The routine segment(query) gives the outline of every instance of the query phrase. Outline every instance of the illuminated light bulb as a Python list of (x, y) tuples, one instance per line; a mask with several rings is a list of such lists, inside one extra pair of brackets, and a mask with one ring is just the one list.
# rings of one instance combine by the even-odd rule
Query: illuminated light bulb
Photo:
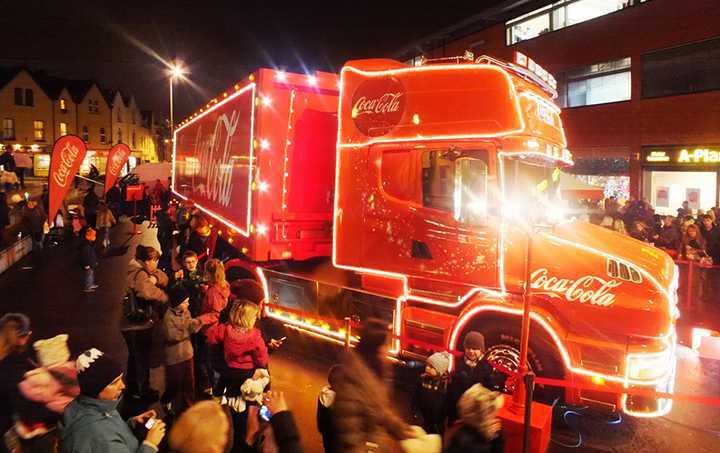
[(249, 232), (252, 233), (255, 231), (255, 227), (252, 223), (249, 228)]
[(259, 190), (262, 192), (264, 192), (268, 190), (269, 188), (269, 184), (266, 182), (263, 181), (259, 183)]
[[(359, 110), (355, 107), (353, 107), (351, 113), (351, 118), (356, 118), (358, 115)], [(414, 116), (413, 119), (414, 121)]]
[(420, 124), (420, 118), (418, 114), (416, 113), (417, 114), (413, 114), (412, 118), (412, 122), (416, 125)]
[(228, 93), (226, 92), (225, 93), (224, 91), (223, 96), (225, 99), (228, 95)]
[(254, 74), (250, 74), (248, 77), (248, 80), (252, 82), (253, 80), (254, 82), (255, 78)]
[(249, 250), (247, 247), (243, 247), (241, 250), (241, 251), (243, 254), (247, 254)]
[(267, 96), (261, 96), (261, 101), (263, 106), (267, 107), (271, 106), (272, 102), (271, 98)]
[(234, 239), (233, 238), (229, 238), (228, 241), (228, 243), (232, 244), (234, 241)]
[(307, 82), (312, 86), (316, 86), (318, 81), (317, 82), (317, 77), (310, 75), (307, 78)]
[(257, 227), (257, 231), (258, 235), (264, 235), (266, 234), (268, 229), (266, 225), (262, 224), (259, 224)]
[(526, 143), (527, 147), (532, 150), (534, 150), (539, 149), (540, 145), (538, 141), (536, 140), (528, 140)]
[(223, 231), (222, 230), (218, 230), (217, 234), (220, 236), (224, 235), (223, 234)]
[(260, 141), (260, 145), (261, 149), (268, 149), (269, 147), (269, 142), (267, 139), (263, 139)]
[(287, 75), (285, 71), (277, 71), (276, 74), (276, 80), (283, 82), (285, 82), (287, 79)]
[(606, 381), (603, 377), (597, 376), (592, 376), (592, 378), (591, 379), (594, 384), (599, 385), (604, 385)]
[(206, 108), (209, 108), (210, 107), (210, 103), (208, 103), (207, 105), (206, 103)]
[(239, 84), (235, 84), (234, 87), (234, 88), (236, 91), (240, 89), (240, 85)]

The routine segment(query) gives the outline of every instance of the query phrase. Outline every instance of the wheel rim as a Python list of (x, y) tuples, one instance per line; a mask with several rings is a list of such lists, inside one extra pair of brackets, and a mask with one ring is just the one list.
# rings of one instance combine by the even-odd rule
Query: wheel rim
[(496, 363), (511, 371), (516, 372), (519, 370), (520, 362), (520, 351), (513, 346), (505, 344), (500, 344), (489, 347), (483, 358), (492, 363)]

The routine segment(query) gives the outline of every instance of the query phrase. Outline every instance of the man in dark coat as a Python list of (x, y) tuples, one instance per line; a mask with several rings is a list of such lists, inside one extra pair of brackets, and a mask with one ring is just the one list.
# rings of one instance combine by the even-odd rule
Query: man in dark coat
[(668, 215), (663, 218), (662, 226), (654, 238), (654, 242), (657, 247), (672, 250), (677, 250), (680, 239), (680, 229), (675, 223), (674, 217)]
[(706, 243), (706, 249), (708, 253), (712, 258), (714, 264), (720, 264), (720, 227), (714, 224), (712, 217), (708, 215), (704, 215), (701, 219), (700, 231)]
[(44, 226), (46, 219), (46, 215), (41, 205), (34, 199), (30, 199), (23, 208), (21, 217), (25, 230), (29, 232), (32, 238), (32, 244), (33, 260), (37, 265), (40, 261), (40, 254), (43, 248), (44, 232)]
[[(0, 318), (0, 335), (6, 338), (13, 338), (12, 343), (7, 345), (6, 351), (0, 351), (0, 402), (0, 432), (4, 433), (13, 426), (14, 422), (13, 418), (20, 395), (18, 384), (23, 380), (25, 373), (33, 368), (29, 358), (25, 353), (31, 333), (30, 328), (30, 320), (22, 313), (9, 313)], [(6, 452), (5, 443), (0, 441), (0, 453)]]
[(464, 392), (475, 384), (479, 383), (488, 388), (493, 388), (492, 375), (493, 368), (487, 361), (482, 358), (485, 351), (484, 337), (481, 333), (474, 331), (470, 331), (465, 337), (463, 341), (464, 356), (460, 359), (456, 360), (455, 368), (452, 372), (447, 394), (448, 398), (447, 410), (448, 414), (448, 425), (453, 423), (458, 419), (457, 404)]
[(83, 236), (83, 240), (80, 247), (80, 261), (84, 271), (84, 292), (94, 292), (99, 286), (95, 284), (94, 273), (98, 263), (97, 254), (94, 245), (96, 238), (96, 231), (92, 228), (88, 227), (85, 231)]

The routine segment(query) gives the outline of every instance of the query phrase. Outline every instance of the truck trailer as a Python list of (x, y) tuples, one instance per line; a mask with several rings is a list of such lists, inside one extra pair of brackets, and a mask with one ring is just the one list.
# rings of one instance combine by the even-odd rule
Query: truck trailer
[(670, 256), (650, 245), (588, 223), (563, 219), (559, 180), (563, 169), (574, 164), (566, 143), (552, 76), (529, 57), (517, 52), (512, 63), (485, 56), (435, 60), (412, 67), (386, 58), (346, 62), (339, 75), (319, 72), (307, 76), (262, 67), (182, 122), (173, 133), (173, 192), (202, 211), (213, 231), (207, 242), (207, 255), (223, 259), (230, 279), (255, 278), (265, 289), (264, 313), (299, 332), (342, 345), (358, 342), (357, 326), (370, 317), (386, 320), (393, 333), (388, 353), (398, 361), (421, 360), (436, 351), (458, 352), (466, 333), (474, 329), (485, 336), (488, 360), (511, 370), (518, 369), (524, 296), (530, 297), (531, 332), (528, 355), (529, 368), (538, 376), (568, 380), (570, 388), (538, 388), (539, 397), (563, 396), (565, 401), (643, 417), (662, 416), (671, 410), (672, 400), (624, 394), (632, 388), (674, 391), (678, 271)]

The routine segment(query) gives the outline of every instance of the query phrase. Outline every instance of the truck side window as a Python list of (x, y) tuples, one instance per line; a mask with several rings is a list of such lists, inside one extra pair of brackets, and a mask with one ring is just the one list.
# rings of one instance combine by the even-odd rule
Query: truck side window
[(485, 161), (474, 158), (467, 158), (463, 157), (455, 160), (454, 211), (454, 218), (460, 222), (468, 224), (478, 224), (484, 222), (487, 212), (487, 193), (488, 167)]
[(422, 172), (423, 206), (452, 213), (455, 219), (460, 222), (470, 224), (483, 223), (487, 212), (488, 165), (482, 158), (486, 154), (481, 151), (464, 151), (452, 150), (432, 150), (424, 152), (422, 156)]
[(431, 150), (422, 153), (422, 174), (423, 206), (449, 212), (454, 212), (454, 163), (449, 154), (445, 152), (436, 150)]

